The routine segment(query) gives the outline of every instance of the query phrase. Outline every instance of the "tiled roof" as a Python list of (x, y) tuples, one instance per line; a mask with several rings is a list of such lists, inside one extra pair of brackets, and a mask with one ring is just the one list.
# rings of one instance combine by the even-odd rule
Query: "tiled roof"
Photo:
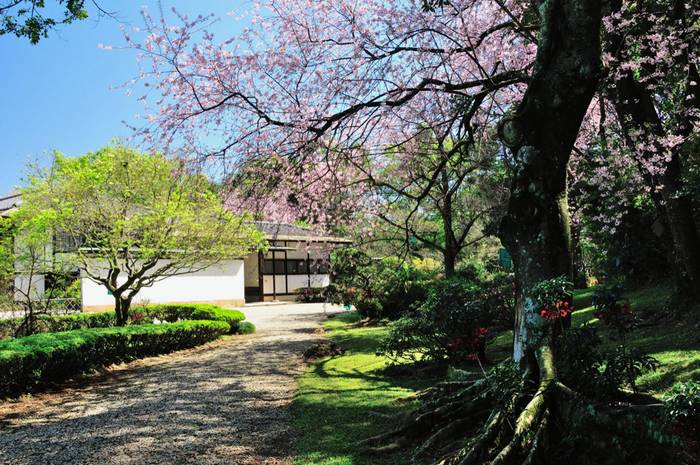
[(6, 213), (16, 207), (21, 203), (21, 194), (16, 191), (12, 191), (5, 194), (0, 197), (0, 216)]
[(303, 240), (315, 242), (351, 242), (349, 239), (327, 235), (311, 229), (291, 224), (270, 222), (260, 221), (256, 221), (255, 224), (258, 229), (263, 232), (268, 240)]

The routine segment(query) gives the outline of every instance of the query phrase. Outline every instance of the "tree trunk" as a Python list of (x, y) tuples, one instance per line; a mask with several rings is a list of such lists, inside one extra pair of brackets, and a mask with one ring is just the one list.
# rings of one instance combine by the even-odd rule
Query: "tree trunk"
[(456, 255), (454, 251), (446, 247), (443, 253), (444, 266), (445, 276), (449, 278), (455, 275), (456, 267)]
[(118, 294), (113, 292), (115, 301), (116, 326), (125, 326), (128, 321), (131, 302), (131, 298), (124, 298), (121, 293)]
[(499, 136), (512, 151), (515, 165), (508, 209), (500, 228), (500, 236), (513, 259), (519, 291), (517, 298), (513, 356), (523, 369), (537, 371), (536, 352), (546, 341), (541, 340), (543, 319), (539, 317), (537, 304), (532, 295), (533, 286), (543, 280), (563, 275), (572, 277), (571, 243), (567, 196), (567, 165), (580, 126), (594, 93), (599, 78), (601, 6), (600, 0), (546, 0), (540, 3), (540, 36), (534, 72), (523, 99), (514, 114), (503, 119), (499, 126)]
[(453, 227), (453, 200), (450, 192), (449, 179), (444, 169), (442, 175), (443, 207), (440, 209), (443, 222), (443, 230), (445, 238), (444, 250), (443, 252), (445, 273), (446, 277), (452, 277), (455, 273), (457, 257), (459, 250)]

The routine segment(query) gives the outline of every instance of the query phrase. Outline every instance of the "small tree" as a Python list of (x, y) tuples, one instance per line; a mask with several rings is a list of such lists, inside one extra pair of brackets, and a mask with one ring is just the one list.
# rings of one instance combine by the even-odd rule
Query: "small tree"
[(57, 311), (55, 298), (66, 284), (67, 279), (73, 266), (69, 256), (54, 255), (52, 248), (52, 215), (46, 211), (38, 212), (33, 205), (22, 204), (19, 208), (0, 220), (0, 277), (7, 302), (12, 302), (11, 307), (23, 313), (24, 319), (16, 331), (16, 335), (29, 335), (36, 331), (37, 317)]
[(264, 238), (245, 215), (239, 217), (225, 210), (221, 200), (205, 176), (189, 172), (183, 163), (157, 155), (144, 154), (123, 146), (111, 146), (74, 159), (56, 152), (50, 169), (40, 170), (30, 178), (29, 186), (23, 190), (23, 201), (34, 208), (37, 213), (51, 219), (53, 231), (64, 243), (70, 244), (77, 265), (88, 279), (105, 286), (114, 297), (117, 325), (126, 324), (131, 303), (140, 290), (168, 277), (200, 271), (228, 258), (241, 257), (263, 246)]

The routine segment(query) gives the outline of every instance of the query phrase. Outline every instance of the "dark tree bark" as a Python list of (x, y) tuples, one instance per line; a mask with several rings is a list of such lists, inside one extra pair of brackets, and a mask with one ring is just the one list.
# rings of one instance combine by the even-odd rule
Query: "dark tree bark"
[(546, 0), (539, 3), (541, 25), (539, 43), (534, 72), (523, 99), (513, 115), (504, 119), (499, 126), (499, 136), (512, 151), (515, 162), (509, 207), (501, 225), (500, 236), (513, 259), (519, 290), (516, 307), (516, 321), (513, 355), (524, 369), (537, 371), (536, 352), (544, 343), (539, 336), (542, 322), (537, 315), (536, 303), (531, 294), (532, 287), (540, 281), (563, 275), (572, 277), (571, 239), (567, 197), (567, 168), (570, 155), (581, 124), (595, 91), (600, 74), (600, 42), (601, 0)]
[(444, 201), (440, 212), (443, 220), (443, 228), (445, 239), (443, 254), (445, 274), (448, 278), (454, 276), (456, 268), (457, 257), (459, 253), (460, 249), (459, 245), (455, 236), (453, 225), (453, 200), (450, 191), (449, 180), (447, 175), (443, 169), (442, 178), (442, 190), (444, 194)]

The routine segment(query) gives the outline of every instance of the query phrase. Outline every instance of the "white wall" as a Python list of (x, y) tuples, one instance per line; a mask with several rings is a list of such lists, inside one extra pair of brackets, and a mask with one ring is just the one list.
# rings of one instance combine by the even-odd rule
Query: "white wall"
[[(244, 260), (228, 260), (212, 266), (205, 270), (180, 276), (173, 276), (157, 282), (151, 287), (143, 288), (134, 299), (134, 303), (143, 302), (160, 303), (210, 301), (231, 301), (244, 299)], [(81, 284), (84, 307), (110, 306), (114, 304), (114, 300), (105, 287), (94, 282), (82, 275)], [(120, 276), (120, 281), (126, 280), (125, 276)]]

